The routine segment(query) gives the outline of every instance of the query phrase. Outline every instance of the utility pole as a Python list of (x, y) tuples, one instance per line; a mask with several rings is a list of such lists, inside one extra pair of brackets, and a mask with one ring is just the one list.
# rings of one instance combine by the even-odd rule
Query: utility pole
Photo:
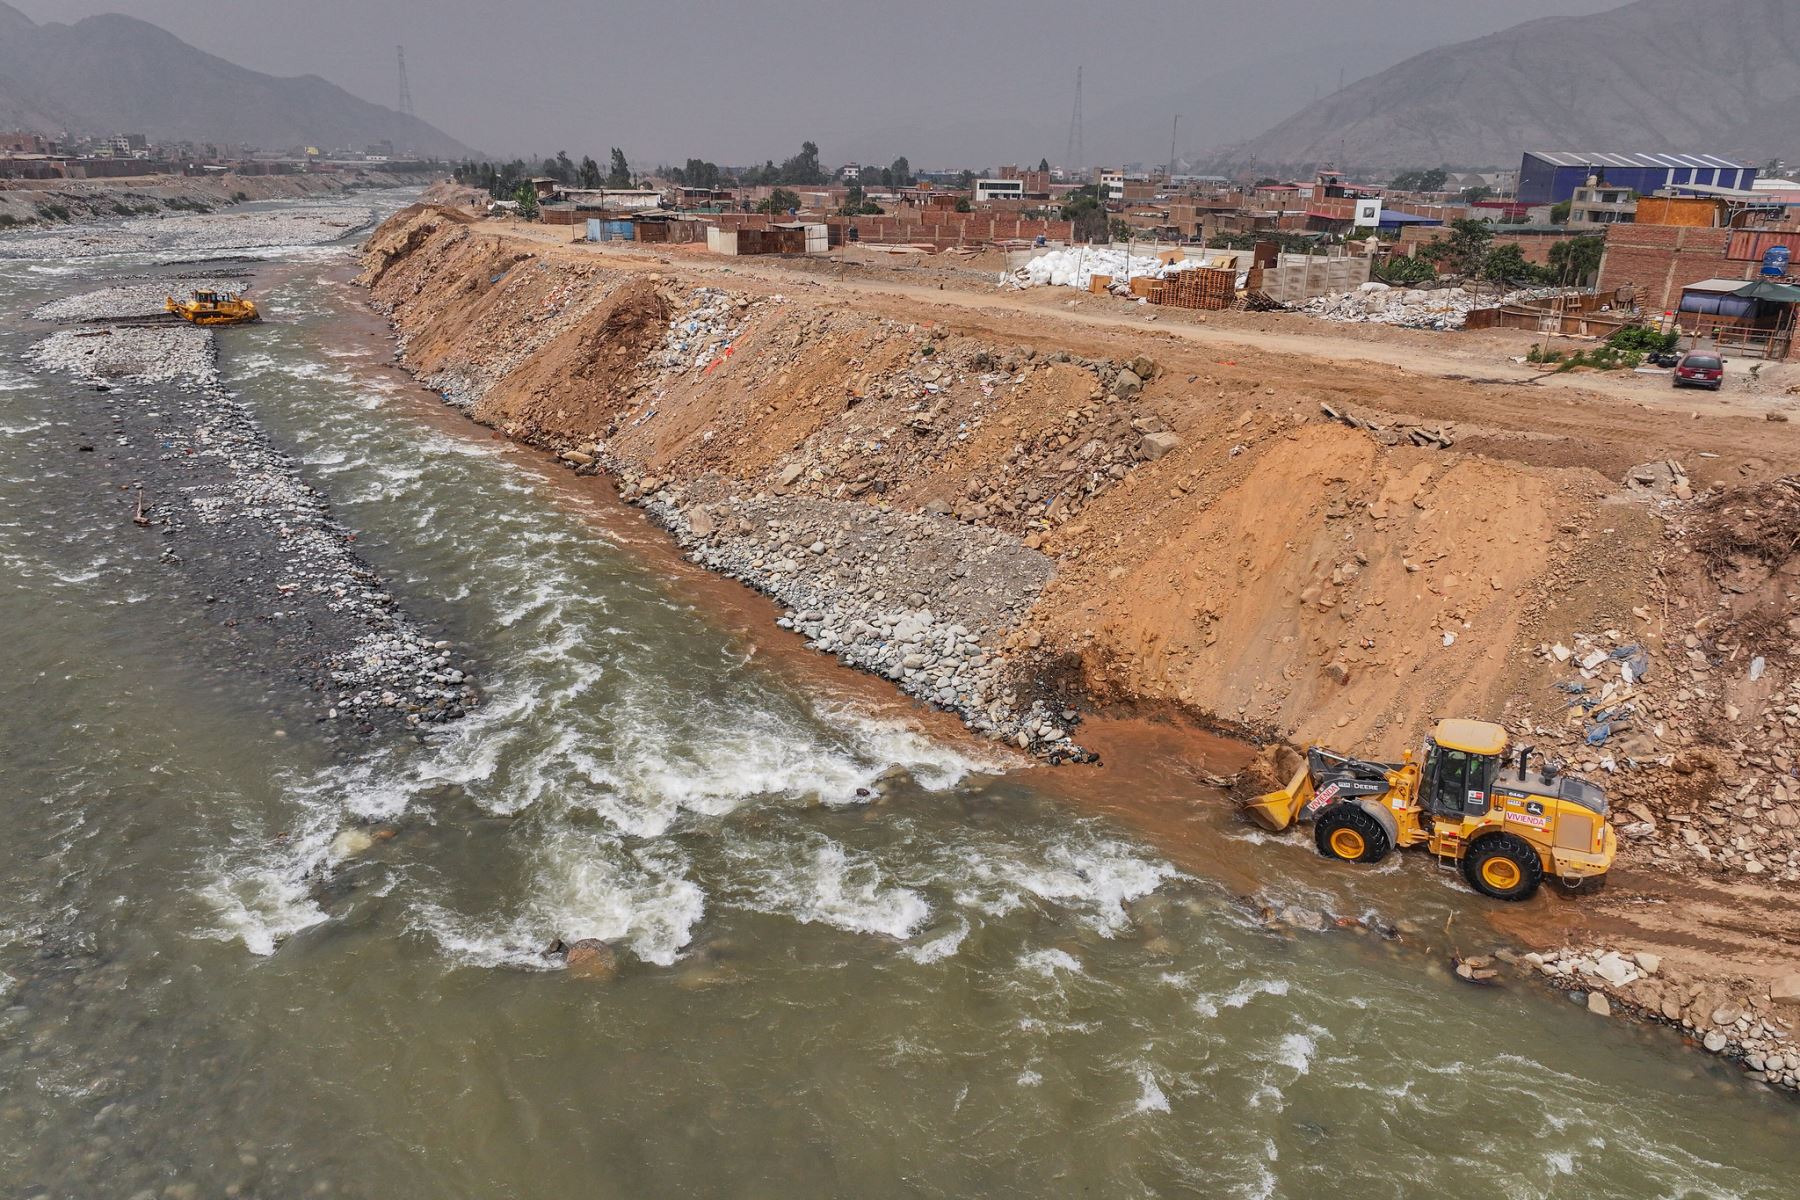
[(1180, 114), (1176, 114), (1173, 120), (1167, 176), (1171, 182), (1175, 174), (1176, 150)]
[(396, 45), (398, 88), (398, 112), (412, 118), (415, 114), (408, 79), (403, 45)]
[(1085, 152), (1083, 142), (1083, 67), (1078, 65), (1071, 122), (1065, 156), (1071, 170), (1079, 173), (1084, 165)]

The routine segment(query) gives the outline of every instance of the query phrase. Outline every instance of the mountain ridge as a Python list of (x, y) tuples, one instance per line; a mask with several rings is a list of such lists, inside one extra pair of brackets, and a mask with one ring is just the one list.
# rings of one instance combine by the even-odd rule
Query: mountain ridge
[(163, 28), (122, 14), (101, 14), (70, 23), (36, 23), (0, 0), (0, 125), (95, 134), (141, 131), (152, 139), (241, 144), (273, 149), (307, 145), (356, 148), (385, 140), (410, 153), (451, 158), (472, 156), (471, 148), (428, 123), (362, 99), (316, 75), (281, 77), (263, 74), (199, 50)]
[(1698, 7), (1684, 0), (1640, 0), (1591, 16), (1538, 18), (1494, 34), (1423, 52), (1322, 99), (1251, 139), (1213, 152), (1213, 162), (1298, 167), (1330, 162), (1346, 167), (1513, 166), (1527, 149), (1676, 150), (1756, 159), (1791, 154), (1800, 143), (1788, 114), (1800, 109), (1800, 5), (1787, 0), (1714, 0)]

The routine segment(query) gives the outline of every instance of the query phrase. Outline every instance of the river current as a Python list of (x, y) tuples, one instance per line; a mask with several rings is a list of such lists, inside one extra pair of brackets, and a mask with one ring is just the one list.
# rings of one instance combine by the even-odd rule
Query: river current
[[(473, 661), (484, 705), (431, 733), (341, 737), (222, 653), (209, 619), (110, 495), (75, 487), (73, 383), (30, 368), (37, 305), (158, 264), (142, 254), (0, 262), (0, 1167), (0, 1195), (28, 1197), (1101, 1196), (1105, 1197), (1792, 1197), (1796, 1110), (1660, 1033), (1602, 1020), (1532, 987), (1470, 989), (1444, 976), (1445, 929), (1480, 929), (1482, 902), (1410, 857), (1366, 875), (1326, 866), (1303, 844), (1253, 836), (1180, 774), (1030, 769), (797, 647), (761, 602), (689, 567), (610, 493), (466, 422), (399, 374), (341, 247), (258, 253), (263, 326), (221, 331), (220, 376), (330, 502), (406, 611)], [(1262, 900), (1401, 919), (1406, 939), (1270, 929), (1245, 892)], [(620, 955), (616, 979), (576, 978), (543, 952), (557, 939), (604, 938)], [(1146, 806), (1190, 819), (1136, 822)], [(1168, 794), (1121, 796), (1150, 779)]]

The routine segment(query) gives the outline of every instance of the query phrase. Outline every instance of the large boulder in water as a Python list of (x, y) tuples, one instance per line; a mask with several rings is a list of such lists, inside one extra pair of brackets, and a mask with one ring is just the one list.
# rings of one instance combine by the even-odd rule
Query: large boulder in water
[(570, 975), (579, 978), (605, 982), (614, 979), (620, 969), (616, 952), (606, 943), (598, 939), (589, 938), (576, 941), (569, 946), (565, 959), (565, 968)]

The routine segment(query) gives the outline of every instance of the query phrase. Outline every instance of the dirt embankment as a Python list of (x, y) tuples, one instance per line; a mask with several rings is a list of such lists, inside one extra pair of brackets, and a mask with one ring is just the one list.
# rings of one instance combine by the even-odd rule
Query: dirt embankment
[(1609, 785), (1622, 838), (1620, 876), (1688, 880), (1696, 910), (1731, 913), (1768, 935), (1724, 944), (1606, 896), (1538, 916), (1537, 941), (1660, 946), (1695, 972), (1732, 975), (1753, 993), (1797, 963), (1784, 894), (1800, 881), (1800, 687), (1791, 666), (1800, 612), (1792, 482), (1780, 474), (1800, 449), (1796, 427), (1758, 412), (1692, 411), (1684, 399), (1544, 388), (1365, 361), (1231, 344), (1231, 331), (1126, 327), (1023, 299), (838, 282), (771, 263), (604, 251), (424, 206), (393, 218), (369, 243), (366, 280), (399, 332), (408, 366), (480, 422), (558, 453), (579, 471), (613, 470), (625, 495), (670, 527), (694, 558), (775, 595), (814, 644), (963, 716), (977, 729), (1053, 755), (1075, 753), (1080, 713), (1096, 705), (1176, 714), (1225, 730), (1397, 755), (1439, 715), (1487, 715)]
[(319, 196), (361, 189), (402, 187), (427, 182), (428, 177), (369, 171), (326, 174), (282, 175), (151, 176), (110, 179), (0, 181), (0, 228), (39, 227), (173, 211), (203, 212), (248, 201)]

